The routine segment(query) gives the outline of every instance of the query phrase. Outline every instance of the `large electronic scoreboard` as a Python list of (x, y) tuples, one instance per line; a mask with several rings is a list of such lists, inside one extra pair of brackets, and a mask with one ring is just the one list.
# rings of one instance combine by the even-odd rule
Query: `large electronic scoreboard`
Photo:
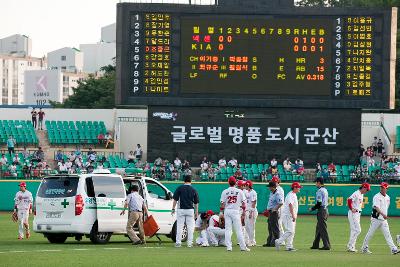
[(280, 10), (245, 8), (159, 4), (141, 4), (121, 3), (117, 9), (117, 105), (207, 106), (270, 107), (354, 108), (385, 109), (394, 108), (397, 8), (382, 10), (375, 9), (293, 8)]

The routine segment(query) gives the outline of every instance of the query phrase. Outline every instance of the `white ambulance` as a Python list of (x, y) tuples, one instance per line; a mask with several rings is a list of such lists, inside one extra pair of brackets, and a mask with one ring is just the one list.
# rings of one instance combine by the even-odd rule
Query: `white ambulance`
[[(130, 186), (134, 184), (139, 185), (139, 192), (145, 200), (150, 214), (154, 217), (160, 228), (157, 234), (165, 235), (175, 241), (176, 229), (176, 216), (171, 214), (173, 193), (156, 180), (148, 177), (136, 176), (122, 177), (117, 174), (112, 174), (107, 170), (96, 170), (92, 173), (77, 175), (56, 175), (45, 177), (38, 188), (35, 201), (35, 215), (33, 223), (33, 230), (38, 233), (42, 233), (51, 243), (64, 243), (68, 237), (74, 237), (79, 241), (84, 236), (88, 237), (93, 243), (102, 244), (108, 243), (112, 235), (117, 234), (126, 235), (126, 227), (128, 216), (127, 211), (124, 216), (120, 216)], [(187, 238), (187, 232), (184, 228), (183, 239)]]

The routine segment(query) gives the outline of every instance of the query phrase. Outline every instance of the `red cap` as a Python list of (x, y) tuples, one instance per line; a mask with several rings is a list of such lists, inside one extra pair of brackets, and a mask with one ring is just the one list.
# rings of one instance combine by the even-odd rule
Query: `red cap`
[(271, 180), (271, 181), (276, 183), (280, 183), (280, 181), (279, 177), (275, 176), (273, 176)]
[(291, 186), (293, 188), (301, 188), (303, 187), (299, 184), (301, 183), (295, 182), (293, 182)]
[(389, 184), (385, 182), (383, 182), (379, 185), (382, 187), (386, 189), (389, 188)]
[(242, 180), (238, 180), (237, 182), (237, 186), (240, 187), (245, 185), (245, 182)]
[(368, 189), (366, 190), (370, 191), (370, 184), (368, 183), (362, 183), (361, 187), (362, 185), (362, 187)]
[(232, 177), (229, 177), (228, 182), (229, 184), (234, 183), (236, 184), (236, 178), (234, 176), (230, 176)]
[(26, 183), (24, 182), (22, 182), (18, 185), (21, 186), (26, 187)]
[(246, 184), (247, 186), (251, 188), (253, 187), (253, 185), (252, 181), (248, 180), (247, 179)]
[(209, 216), (215, 215), (213, 214), (215, 213), (211, 210), (209, 210), (205, 213)]

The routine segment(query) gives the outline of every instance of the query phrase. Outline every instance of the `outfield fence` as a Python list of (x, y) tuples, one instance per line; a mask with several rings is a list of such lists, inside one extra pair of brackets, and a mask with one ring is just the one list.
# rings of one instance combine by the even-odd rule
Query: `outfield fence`
[[(351, 184), (330, 184), (326, 186), (329, 193), (329, 213), (332, 215), (347, 215), (348, 208), (347, 205), (347, 199), (354, 191), (358, 189), (359, 185)], [(212, 210), (215, 212), (219, 212), (219, 203), (221, 192), (227, 187), (227, 183), (221, 183), (215, 182), (211, 183), (205, 182), (197, 182), (192, 185), (198, 190), (200, 199), (200, 211)], [(15, 194), (19, 189), (18, 184), (23, 180), (0, 180), (0, 211), (9, 211), (13, 209), (14, 202), (13, 201)], [(299, 214), (311, 214), (307, 209), (315, 204), (315, 193), (317, 189), (314, 184), (303, 184), (303, 187), (298, 195), (299, 205)], [(391, 197), (391, 203), (389, 209), (389, 216), (400, 216), (400, 186), (396, 185), (391, 185), (387, 194)], [(258, 194), (258, 211), (261, 212), (266, 209), (269, 193), (269, 191), (265, 183), (255, 183), (254, 188)], [(379, 185), (372, 185), (371, 191), (364, 195), (364, 205), (362, 215), (367, 215), (371, 214), (373, 196), (379, 192)], [(41, 181), (39, 180), (26, 180), (28, 190), (35, 194)], [(164, 185), (173, 192), (182, 183), (176, 182), (165, 182)], [(290, 184), (282, 184), (286, 195), (290, 189)]]

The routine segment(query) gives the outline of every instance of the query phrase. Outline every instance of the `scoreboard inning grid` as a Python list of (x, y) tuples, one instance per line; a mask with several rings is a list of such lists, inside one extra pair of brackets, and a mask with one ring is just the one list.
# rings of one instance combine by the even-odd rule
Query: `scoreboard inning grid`
[(282, 10), (238, 10), (219, 7), (179, 5), (133, 4), (118, 4), (117, 29), (117, 104), (126, 105), (219, 106), (269, 107), (356, 108), (394, 108), (394, 73), (397, 9), (388, 10), (316, 9), (297, 8)]

